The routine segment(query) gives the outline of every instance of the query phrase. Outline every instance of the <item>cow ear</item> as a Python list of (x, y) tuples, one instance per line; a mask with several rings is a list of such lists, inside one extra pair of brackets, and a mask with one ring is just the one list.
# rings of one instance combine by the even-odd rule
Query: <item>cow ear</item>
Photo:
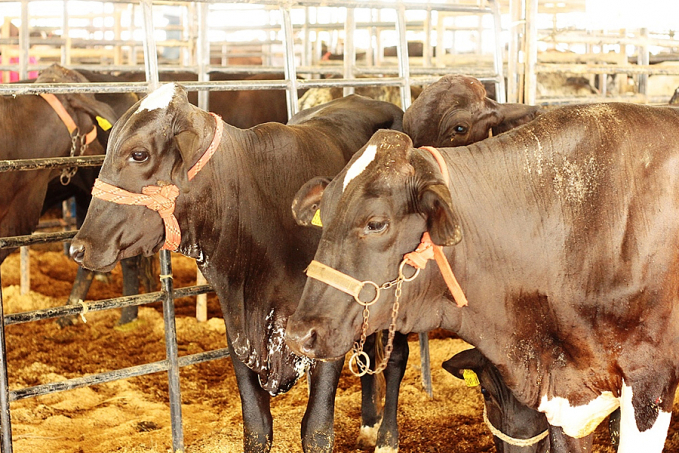
[(488, 361), (475, 347), (458, 353), (446, 361), (442, 363), (443, 368), (454, 376), (460, 379), (464, 379), (463, 370), (468, 369), (473, 370), (478, 376)]
[(320, 220), (320, 210), (319, 208), (323, 193), (325, 189), (330, 182), (330, 178), (324, 177), (316, 177), (304, 184), (298, 191), (293, 199), (292, 208), (293, 216), (298, 224), (302, 226), (313, 226), (322, 228), (322, 224)]
[[(75, 110), (81, 110), (86, 112), (91, 117), (105, 130), (110, 129), (110, 125), (112, 125), (116, 122), (118, 118), (115, 112), (108, 104), (98, 101), (93, 96), (82, 94), (75, 93), (67, 95), (68, 104)], [(101, 118), (106, 121), (98, 119)]]
[(508, 103), (510, 104), (496, 104), (498, 121), (492, 125), (493, 131), (493, 135), (497, 135), (503, 132), (505, 132), (518, 126), (531, 121), (540, 113), (540, 108), (536, 106)]
[(427, 219), (427, 229), (434, 244), (442, 246), (451, 246), (459, 243), (462, 238), (461, 228), (457, 216), (453, 211), (452, 202), (449, 189), (446, 185), (437, 182), (425, 185), (420, 191), (418, 199), (418, 211), (424, 214)]
[(193, 129), (187, 129), (175, 134), (174, 141), (182, 159), (176, 163), (173, 169), (173, 180), (184, 193), (189, 190), (188, 172), (195, 153), (200, 146), (202, 141), (200, 136)]

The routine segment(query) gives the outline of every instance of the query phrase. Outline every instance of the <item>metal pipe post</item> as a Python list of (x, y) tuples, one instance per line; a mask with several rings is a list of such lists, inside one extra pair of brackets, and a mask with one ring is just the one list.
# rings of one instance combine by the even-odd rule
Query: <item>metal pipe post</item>
[(518, 81), (520, 76), (519, 71), (521, 67), (519, 63), (520, 57), (520, 36), (523, 36), (523, 24), (521, 10), (522, 0), (510, 0), (510, 15), (509, 38), (507, 78), (507, 102), (514, 103), (519, 103), (520, 99), (518, 85)]
[(431, 38), (432, 30), (432, 11), (429, 7), (426, 12), (425, 29), (425, 35), (423, 53), (423, 66), (428, 67), (432, 67), (432, 59), (433, 51)]
[(536, 72), (537, 56), (537, 43), (538, 37), (537, 28), (538, 0), (525, 0), (525, 13), (526, 23), (525, 46), (525, 69), (524, 103), (530, 105), (536, 105), (537, 89), (537, 76)]
[(436, 62), (437, 67), (445, 67), (445, 61), (444, 61), (446, 50), (445, 51), (444, 40), (445, 29), (444, 18), (444, 14), (439, 11), (437, 15), (437, 25), (436, 29), (437, 37), (436, 49), (437, 47)]
[(145, 61), (145, 67), (146, 79), (148, 83), (148, 88), (149, 92), (157, 89), (160, 85), (158, 71), (158, 65), (156, 44), (153, 34), (153, 23), (152, 0), (141, 0), (141, 2), (143, 17), (144, 39), (143, 46)]
[[(208, 20), (209, 4), (205, 3), (197, 3), (198, 27), (197, 60), (198, 66), (198, 80), (202, 82), (209, 81), (209, 76), (207, 72), (207, 68), (210, 63), (210, 44), (208, 38)], [(204, 110), (209, 110), (209, 91), (202, 90), (198, 92), (198, 107)]]
[(167, 250), (161, 250), (160, 257), (161, 274), (160, 276), (162, 288), (161, 288), (164, 293), (163, 308), (163, 313), (165, 328), (165, 333), (166, 353), (168, 364), (168, 376), (170, 408), (173, 446), (173, 452), (184, 452), (184, 444), (182, 422), (181, 398), (179, 372), (178, 353), (173, 293), (173, 284), (171, 260), (171, 252)]
[(70, 65), (71, 61), (71, 40), (69, 32), (68, 0), (63, 0), (62, 19), (62, 36), (65, 40), (61, 48), (61, 64), (66, 66)]
[[(639, 31), (639, 35), (642, 39), (642, 44), (638, 48), (638, 54), (637, 61), (639, 65), (648, 66), (650, 61), (649, 49), (647, 44), (644, 38), (648, 38), (648, 28), (641, 28)], [(638, 82), (638, 92), (643, 95), (647, 95), (648, 77), (648, 73), (643, 73), (639, 75)]]
[(20, 294), (23, 295), (28, 294), (30, 290), (30, 267), (29, 248), (25, 246), (20, 248)]
[(298, 89), (294, 50), (294, 38), (292, 24), (289, 10), (284, 7), (280, 7), (282, 23), (281, 24), (283, 35), (285, 51), (284, 66), (284, 72), (288, 85), (286, 90), (287, 96), (288, 119), (298, 112)]
[(13, 453), (12, 437), (11, 420), (9, 402), (9, 391), (7, 369), (6, 356), (5, 330), (4, 317), (3, 298), (0, 282), (0, 427), (2, 447), (2, 453)]
[[(354, 8), (347, 8), (346, 10), (345, 33), (343, 67), (343, 75), (345, 79), (354, 79), (354, 67), (356, 59), (356, 51), (354, 42), (355, 28), (355, 12)], [(354, 94), (354, 87), (343, 87), (343, 95), (346, 96)]]
[(20, 49), (19, 58), (19, 77), (22, 81), (28, 78), (28, 73), (29, 53), (30, 43), (28, 5), (28, 0), (23, 0), (21, 4), (21, 27), (19, 31), (19, 45)]
[(405, 7), (402, 5), (396, 8), (397, 17), (396, 24), (396, 29), (399, 41), (398, 40), (397, 50), (399, 77), (402, 78), (401, 95), (402, 108), (404, 111), (411, 105), (410, 73), (408, 47), (406, 35)]
[[(492, 16), (494, 24), (494, 42), (495, 46), (494, 59), (494, 68), (497, 75), (496, 86), (496, 100), (502, 103), (506, 102), (503, 61), (503, 43), (501, 37), (501, 19), (497, 0), (490, 0), (489, 2), (492, 12)], [(483, 17), (479, 16), (479, 23)]]

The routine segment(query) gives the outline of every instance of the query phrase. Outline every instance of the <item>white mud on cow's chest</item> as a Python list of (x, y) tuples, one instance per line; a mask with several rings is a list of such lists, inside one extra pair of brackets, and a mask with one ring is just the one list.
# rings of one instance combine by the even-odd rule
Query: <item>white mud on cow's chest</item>
[[(315, 363), (312, 359), (294, 354), (285, 343), (285, 329), (286, 319), (276, 317), (273, 308), (265, 319), (264, 335), (237, 335), (232, 344), (236, 355), (244, 364), (257, 373), (261, 387), (273, 396), (287, 392), (295, 383)], [(262, 339), (258, 341), (251, 341), (249, 337)]]

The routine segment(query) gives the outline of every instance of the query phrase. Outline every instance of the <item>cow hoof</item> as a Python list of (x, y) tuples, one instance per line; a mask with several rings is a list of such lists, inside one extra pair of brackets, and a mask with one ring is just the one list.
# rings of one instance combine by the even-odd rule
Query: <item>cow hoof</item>
[(375, 449), (375, 453), (398, 453), (398, 447), (395, 447), (383, 446), (381, 447), (376, 447)]
[(106, 284), (110, 284), (111, 282), (110, 274), (108, 273), (99, 272), (95, 272), (94, 278), (95, 280)]
[(118, 324), (114, 326), (114, 330), (122, 332), (128, 332), (136, 330), (139, 326), (140, 326), (141, 322), (138, 318), (134, 320), (123, 324)]
[(357, 448), (365, 450), (375, 448), (377, 440), (377, 436), (380, 425), (380, 423), (377, 423), (373, 426), (361, 426), (357, 441)]

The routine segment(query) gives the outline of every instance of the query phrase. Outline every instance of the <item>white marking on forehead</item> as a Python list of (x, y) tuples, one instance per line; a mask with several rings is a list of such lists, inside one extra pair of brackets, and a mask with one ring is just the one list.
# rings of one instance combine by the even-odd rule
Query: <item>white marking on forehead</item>
[(169, 83), (163, 85), (146, 96), (141, 102), (139, 107), (135, 113), (138, 113), (144, 110), (150, 111), (162, 108), (167, 108), (174, 96), (176, 87), (175, 83)]
[(548, 400), (546, 395), (542, 397), (538, 410), (545, 414), (549, 423), (554, 426), (559, 426), (563, 428), (564, 433), (571, 437), (580, 438), (591, 433), (600, 423), (604, 419), (619, 406), (620, 403), (618, 398), (614, 396), (612, 392), (606, 391), (585, 405), (579, 406), (571, 406), (567, 398), (557, 397)]
[(375, 159), (377, 146), (375, 145), (369, 145), (365, 150), (361, 156), (356, 160), (348, 170), (345, 176), (343, 184), (343, 192), (349, 183), (356, 177), (362, 173), (371, 162)]

